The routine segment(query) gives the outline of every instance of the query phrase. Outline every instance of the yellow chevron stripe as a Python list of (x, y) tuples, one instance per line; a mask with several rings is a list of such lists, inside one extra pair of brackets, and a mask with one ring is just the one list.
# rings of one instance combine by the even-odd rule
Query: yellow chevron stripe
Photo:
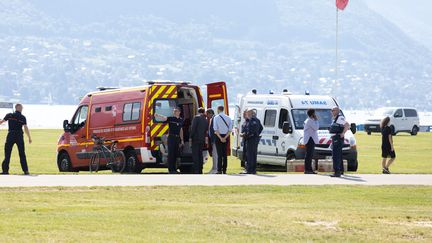
[(171, 94), (175, 88), (177, 86), (172, 85), (174, 86), (170, 86), (170, 87), (165, 93), (162, 98), (166, 98), (171, 95)]
[(159, 137), (165, 134), (167, 131), (169, 127), (167, 124), (159, 133), (158, 135)]

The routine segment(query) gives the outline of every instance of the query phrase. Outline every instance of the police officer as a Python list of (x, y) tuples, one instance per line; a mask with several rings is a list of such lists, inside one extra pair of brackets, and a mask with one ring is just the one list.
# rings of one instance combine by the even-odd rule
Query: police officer
[(26, 158), (23, 133), (22, 127), (24, 126), (24, 130), (28, 138), (29, 143), (33, 142), (32, 141), (29, 130), (27, 126), (26, 117), (22, 115), (23, 106), (20, 104), (15, 104), (15, 113), (10, 113), (5, 116), (3, 120), (0, 120), (0, 125), (8, 120), (8, 125), (9, 127), (5, 145), (5, 158), (2, 164), (2, 174), (9, 174), (9, 168), (10, 160), (12, 149), (14, 144), (17, 144), (18, 150), (19, 150), (20, 162), (23, 171), (25, 175), (29, 175), (28, 167)]
[(153, 115), (158, 119), (169, 125), (168, 140), (168, 170), (170, 174), (176, 174), (177, 172), (176, 164), (177, 160), (180, 156), (180, 147), (183, 147), (184, 144), (183, 129), (182, 129), (184, 121), (180, 116), (180, 108), (173, 108), (173, 116), (168, 117), (158, 114)]
[(263, 127), (259, 119), (257, 117), (256, 119), (256, 114), (254, 110), (248, 110), (248, 116), (249, 120), (246, 129), (245, 137), (246, 139), (247, 154), (246, 156), (247, 164), (246, 169), (248, 174), (256, 174), (257, 151), (259, 142), (261, 137), (260, 138), (261, 131), (262, 133)]
[(333, 121), (330, 128), (330, 132), (332, 136), (332, 154), (334, 174), (331, 175), (331, 177), (340, 177), (344, 172), (342, 153), (344, 142), (344, 134), (349, 130), (349, 125), (344, 116), (340, 112), (339, 107), (333, 107), (332, 109)]

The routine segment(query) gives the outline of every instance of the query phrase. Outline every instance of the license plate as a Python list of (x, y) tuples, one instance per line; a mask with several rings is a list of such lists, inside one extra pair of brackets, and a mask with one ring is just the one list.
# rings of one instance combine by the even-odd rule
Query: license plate
[(370, 126), (370, 128), (375, 129), (377, 127), (375, 126)]

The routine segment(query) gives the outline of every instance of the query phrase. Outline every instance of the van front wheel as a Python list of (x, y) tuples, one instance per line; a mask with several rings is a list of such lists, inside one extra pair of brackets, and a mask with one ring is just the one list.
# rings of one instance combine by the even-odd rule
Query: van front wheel
[(415, 125), (412, 129), (411, 133), (409, 133), (413, 136), (416, 136), (419, 130), (420, 129), (416, 126)]
[(127, 173), (141, 173), (142, 169), (143, 169), (141, 163), (139, 163), (138, 159), (134, 150), (127, 150), (125, 153), (126, 162), (124, 172)]
[(356, 159), (352, 160), (348, 160), (347, 163), (347, 168), (348, 166), (347, 170), (349, 171), (356, 172), (358, 168), (358, 160)]

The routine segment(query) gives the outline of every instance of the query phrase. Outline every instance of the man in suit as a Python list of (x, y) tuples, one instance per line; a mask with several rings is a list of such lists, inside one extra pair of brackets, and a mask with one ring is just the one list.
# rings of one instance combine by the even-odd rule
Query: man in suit
[(208, 124), (204, 108), (198, 108), (198, 114), (193, 118), (191, 127), (190, 132), (190, 143), (192, 146), (192, 154), (194, 166), (194, 174), (203, 174), (203, 148), (205, 144), (207, 139), (206, 135), (208, 127)]

